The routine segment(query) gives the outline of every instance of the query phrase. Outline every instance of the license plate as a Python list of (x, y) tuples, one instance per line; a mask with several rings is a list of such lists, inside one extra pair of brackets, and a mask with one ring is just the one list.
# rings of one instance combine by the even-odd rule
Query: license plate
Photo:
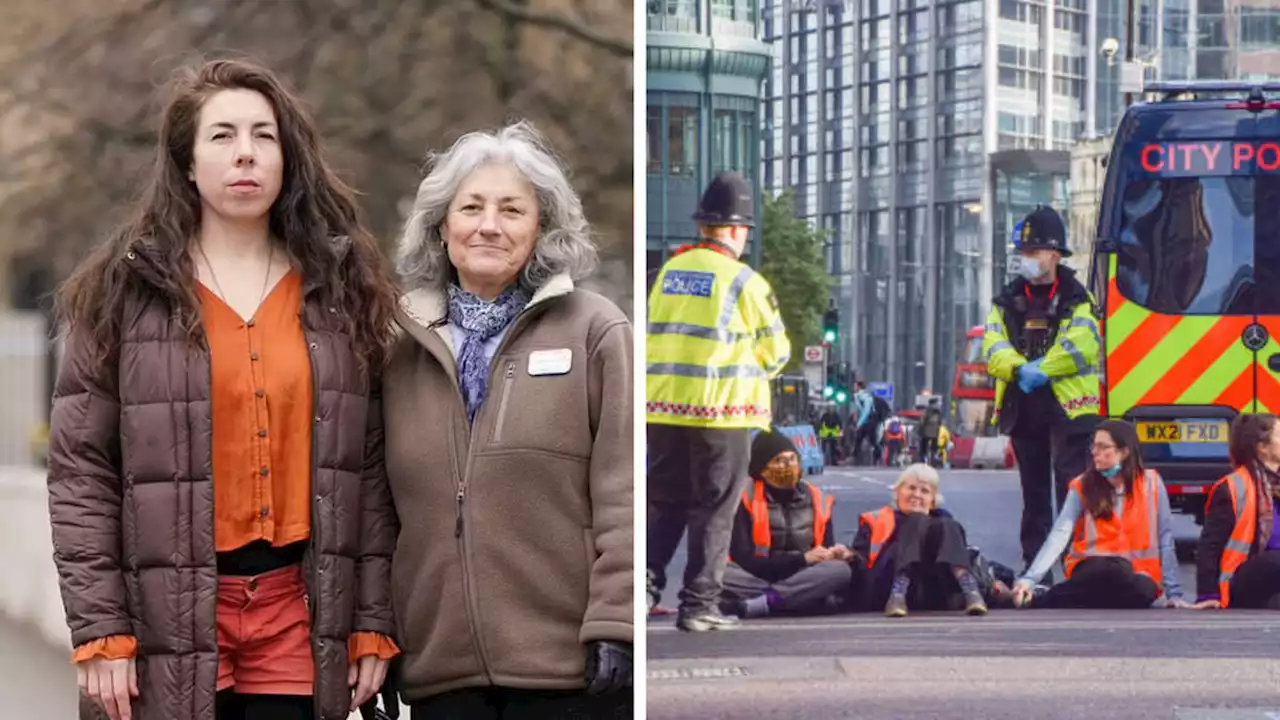
[(1227, 443), (1228, 430), (1227, 423), (1219, 421), (1178, 421), (1176, 422), (1139, 422), (1136, 427), (1140, 441), (1145, 443)]

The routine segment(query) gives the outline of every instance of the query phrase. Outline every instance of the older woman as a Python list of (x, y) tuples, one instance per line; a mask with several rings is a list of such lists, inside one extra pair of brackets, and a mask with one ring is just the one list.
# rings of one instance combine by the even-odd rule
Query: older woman
[(388, 475), (402, 528), (393, 561), (393, 590), (404, 657), (399, 689), (418, 717), (481, 718), (540, 716), (630, 717), (633, 616), (633, 404), (631, 327), (622, 312), (606, 299), (573, 285), (594, 264), (595, 254), (582, 208), (560, 165), (527, 123), (488, 133), (469, 133), (430, 164), (399, 247), (399, 268), (407, 290), (398, 319), (405, 333), (392, 352), (384, 388)]
[(911, 465), (904, 470), (893, 487), (894, 505), (861, 514), (852, 551), (867, 560), (866, 606), (883, 607), (888, 617), (905, 617), (909, 606), (927, 609), (953, 609), (963, 607), (969, 615), (984, 615), (988, 609), (979, 584), (971, 570), (971, 558), (963, 527), (942, 505), (938, 474), (931, 466), (921, 463)]

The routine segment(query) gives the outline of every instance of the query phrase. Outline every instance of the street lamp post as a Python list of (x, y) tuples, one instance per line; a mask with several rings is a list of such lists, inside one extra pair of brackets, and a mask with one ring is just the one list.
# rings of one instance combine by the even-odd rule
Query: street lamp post
[[(1125, 68), (1130, 68), (1131, 64), (1134, 60), (1135, 44), (1135, 28), (1134, 17), (1136, 12), (1134, 0), (1126, 0), (1125, 5), (1125, 18), (1126, 26), (1125, 35)], [(1124, 92), (1124, 105), (1126, 108), (1132, 105), (1134, 92)]]

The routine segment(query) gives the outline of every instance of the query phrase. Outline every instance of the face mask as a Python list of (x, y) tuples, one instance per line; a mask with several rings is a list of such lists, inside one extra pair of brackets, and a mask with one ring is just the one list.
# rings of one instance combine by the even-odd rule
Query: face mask
[(1031, 281), (1038, 279), (1046, 274), (1041, 265), (1037, 260), (1028, 257), (1018, 256), (1016, 260), (1015, 272), (1026, 280)]
[(1112, 466), (1098, 471), (1105, 479), (1113, 479), (1121, 470), (1121, 463), (1117, 463)]
[(775, 486), (786, 488), (792, 488), (796, 486), (800, 478), (800, 468), (792, 466), (784, 467), (767, 467), (761, 472), (765, 479)]

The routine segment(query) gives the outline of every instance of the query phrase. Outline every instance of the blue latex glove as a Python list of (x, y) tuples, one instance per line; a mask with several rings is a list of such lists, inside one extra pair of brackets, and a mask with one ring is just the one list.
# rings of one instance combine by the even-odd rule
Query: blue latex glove
[(1017, 372), (1018, 384), (1023, 393), (1029, 393), (1048, 382), (1048, 376), (1040, 370), (1040, 360), (1035, 360), (1019, 367)]

